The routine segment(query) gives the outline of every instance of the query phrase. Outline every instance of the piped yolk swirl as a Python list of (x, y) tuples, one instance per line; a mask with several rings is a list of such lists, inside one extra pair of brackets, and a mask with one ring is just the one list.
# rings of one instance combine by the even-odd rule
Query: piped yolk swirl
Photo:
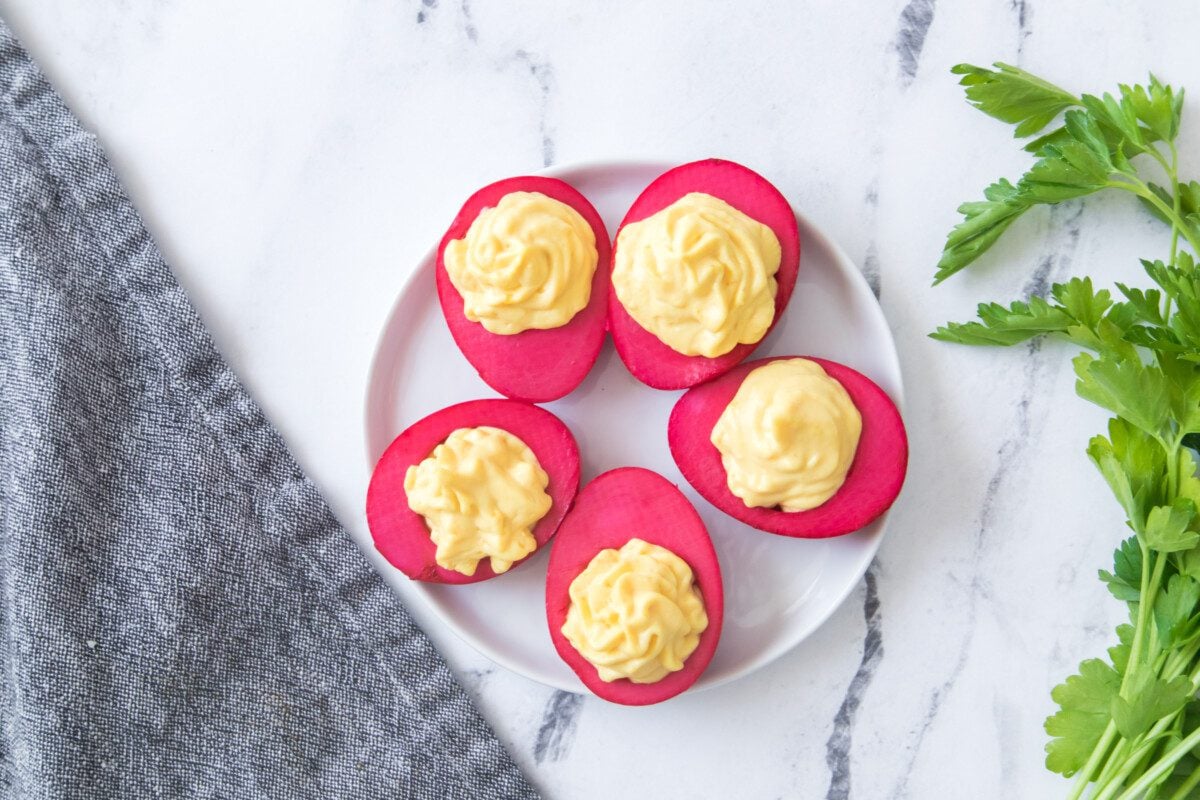
[(807, 510), (822, 505), (841, 488), (855, 456), (862, 430), (862, 417), (845, 389), (817, 363), (804, 359), (790, 359), (771, 362), (750, 372), (712, 430), (711, 441), (720, 451), (729, 489), (749, 507), (776, 507), (787, 512)]
[(440, 567), (473, 576), (481, 560), (488, 559), (495, 573), (503, 573), (538, 547), (531, 530), (551, 508), (552, 500), (545, 490), (550, 480), (530, 448), (519, 438), (504, 430), (488, 426), (457, 429), (425, 459), (406, 470), (404, 487), (410, 509), (424, 517), (436, 549), (436, 562)]
[(781, 246), (772, 229), (718, 198), (702, 193), (690, 193), (645, 219), (625, 225), (618, 236), (612, 273), (613, 289), (624, 308), (637, 323), (674, 350), (684, 355), (714, 357), (726, 354), (739, 344), (759, 342), (770, 327), (775, 316), (776, 277), (781, 261)]
[(598, 257), (594, 231), (580, 213), (567, 204), (536, 192), (514, 192), (504, 195), (496, 206), (484, 209), (471, 224), (464, 237), (447, 242), (442, 258), (449, 278), (464, 300), (464, 315), (493, 334), (510, 335), (531, 329), (548, 329), (563, 326), (588, 304)]
[(709, 621), (689, 564), (669, 550), (634, 537), (618, 550), (610, 548), (598, 553), (568, 587), (571, 603), (562, 632), (575, 649), (596, 668), (601, 680), (609, 682), (624, 678), (640, 684), (654, 683), (681, 669), (689, 655), (695, 650)]

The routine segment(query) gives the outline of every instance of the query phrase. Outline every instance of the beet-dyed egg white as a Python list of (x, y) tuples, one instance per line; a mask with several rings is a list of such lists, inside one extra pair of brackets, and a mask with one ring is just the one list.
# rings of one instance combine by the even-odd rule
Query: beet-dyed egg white
[[(443, 313), (456, 345), (487, 384), (509, 398), (545, 403), (568, 394), (581, 383), (597, 359), (605, 337), (611, 245), (605, 225), (591, 203), (567, 182), (548, 177), (524, 176), (502, 180), (480, 189), (466, 201), (439, 244), (436, 263), (436, 289)], [(581, 309), (568, 308), (569, 320), (548, 328), (545, 321), (515, 332), (491, 332), (485, 322), (468, 318), (468, 304), (447, 267), (448, 249), (453, 257), (466, 250), (488, 262), (479, 265), (483, 281), (502, 280), (534, 316), (545, 314), (547, 286), (560, 279), (568, 284), (555, 289), (587, 300)], [(483, 214), (502, 208), (511, 199), (532, 197), (548, 202), (565, 204), (589, 229), (593, 243), (527, 240), (545, 230), (521, 230), (522, 219), (511, 217), (488, 232), (488, 240), (473, 246), (469, 244), (473, 225)], [(589, 284), (573, 286), (570, 276), (580, 255), (566, 245), (595, 249), (586, 256), (594, 268)], [(497, 283), (481, 287), (480, 298), (496, 297)], [(562, 223), (554, 231), (564, 230)]]
[[(636, 199), (625, 216), (614, 240), (614, 289), (608, 297), (608, 324), (617, 352), (633, 376), (649, 386), (661, 389), (684, 389), (719, 376), (745, 359), (777, 323), (788, 303), (796, 282), (800, 256), (800, 240), (795, 212), (780, 191), (756, 172), (730, 161), (710, 159), (677, 166), (655, 179)], [(714, 243), (722, 233), (720, 220), (740, 219), (742, 223), (756, 227), (774, 241), (768, 245), (778, 256), (773, 307), (767, 295), (753, 325), (757, 338), (746, 342), (742, 338), (727, 340), (712, 357), (673, 347), (638, 321), (618, 295), (623, 275), (635, 273), (632, 264), (657, 258), (640, 236), (621, 236), (635, 225), (644, 225), (679, 204), (697, 199), (718, 205), (700, 208), (694, 215), (706, 218), (688, 237), (664, 227), (663, 245), (669, 259), (681, 259), (681, 244), (697, 262), (689, 266), (666, 270), (663, 263), (647, 264), (648, 273), (675, 283), (697, 280), (705, 282), (692, 297), (672, 297), (662, 308), (699, 316), (693, 322), (711, 334), (711, 319), (727, 320), (745, 311), (744, 286), (739, 284), (717, 309), (704, 309), (704, 304), (714, 299), (730, 276), (717, 274), (737, 266), (742, 279), (745, 265), (719, 263), (732, 253), (740, 257), (753, 248), (754, 231), (742, 230), (721, 245), (723, 252), (713, 252)], [(627, 292), (630, 300), (654, 295), (639, 285), (639, 291)], [(663, 330), (680, 331), (679, 320), (667, 320)]]
[[(883, 514), (896, 499), (904, 481), (908, 457), (907, 435), (900, 413), (886, 393), (866, 376), (842, 364), (809, 356), (783, 356), (746, 363), (711, 382), (690, 389), (678, 400), (669, 418), (668, 441), (674, 459), (687, 481), (708, 501), (727, 514), (759, 530), (800, 538), (827, 538), (857, 531)], [(779, 507), (751, 507), (732, 490), (722, 453), (712, 440), (714, 429), (752, 372), (770, 363), (802, 359), (816, 364), (845, 391), (861, 419), (861, 432), (857, 432), (857, 446), (840, 486), (821, 504), (802, 510), (786, 511)]]
[[(418, 467), (455, 433), (479, 428), (512, 435), (504, 439), (523, 451), (527, 447), (548, 480), (544, 488), (535, 487), (540, 499), (548, 495), (549, 506), (527, 533), (532, 536), (537, 548), (512, 563), (512, 569), (551, 540), (574, 499), (579, 486), (580, 460), (576, 441), (567, 426), (552, 413), (523, 401), (488, 399), (459, 403), (436, 412), (407, 427), (389, 446), (376, 465), (368, 489), (366, 508), (369, 527), (376, 547), (390, 563), (414, 580), (453, 584), (473, 583), (497, 576), (490, 559), (481, 558), (471, 575), (438, 564), (438, 550), (425, 517), (412, 508), (405, 486), (410, 467)], [(530, 465), (521, 466), (524, 476), (537, 472)]]
[[(546, 587), (546, 613), (551, 637), (557, 651), (592, 693), (611, 702), (628, 705), (645, 705), (661, 702), (684, 691), (694, 683), (709, 664), (717, 646), (723, 624), (723, 589), (719, 562), (705, 526), (694, 508), (676, 487), (660, 475), (646, 469), (627, 467), (603, 473), (584, 487), (560, 528), (550, 555)], [(579, 585), (593, 573), (597, 575), (592, 587), (607, 581), (612, 603), (608, 608), (593, 608), (592, 626), (605, 624), (606, 619), (620, 620), (617, 624), (637, 624), (628, 617), (646, 607), (670, 606), (673, 621), (687, 614), (698, 622), (685, 632), (689, 641), (679, 652), (683, 663), (652, 663), (663, 651), (679, 642), (659, 642), (658, 650), (620, 654), (622, 661), (588, 658), (572, 640), (579, 628), (579, 607), (573, 610), (572, 587), (581, 595), (590, 587)], [(602, 632), (599, 638), (626, 643), (653, 638), (645, 629), (614, 637)], [(628, 591), (646, 590), (678, 592), (676, 596), (655, 595), (650, 603), (627, 597)], [(638, 670), (629, 677), (614, 677), (614, 670)], [(616, 574), (623, 565), (636, 574)], [(643, 571), (646, 564), (661, 573)], [(595, 600), (595, 591), (588, 591), (588, 599)]]

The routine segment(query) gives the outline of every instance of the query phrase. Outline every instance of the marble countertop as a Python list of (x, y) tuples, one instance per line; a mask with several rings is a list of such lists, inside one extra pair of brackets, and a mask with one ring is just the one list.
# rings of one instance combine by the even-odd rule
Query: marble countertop
[[(438, 0), (161, 3), (151, 0), (82, 4), (68, 0), (0, 0), (3, 14), (84, 122), (98, 133), (132, 196), (224, 352), (347, 525), (361, 528), (365, 482), (360, 421), (363, 389), (374, 340), (401, 283), (471, 190), (492, 179), (576, 160), (725, 156), (759, 168), (849, 252), (876, 287), (901, 351), (912, 452), (909, 480), (879, 555), (862, 585), (814, 637), (747, 679), (650, 709), (628, 709), (547, 689), (491, 664), (426, 617), (427, 627), (512, 753), (548, 797), (1053, 798), (1068, 785), (1044, 769), (1042, 720), (1051, 711), (1049, 688), (1111, 641), (1122, 611), (1095, 577), (1124, 530), (1119, 511), (1083, 453), (1104, 415), (1074, 397), (1068, 347), (1050, 343), (1000, 351), (952, 347), (925, 338), (941, 322), (968, 317), (979, 299), (1012, 299), (1073, 274), (1138, 281), (1137, 258), (1165, 250), (1160, 225), (1115, 196), (1031, 213), (979, 268), (933, 290), (930, 276), (956, 207), (998, 176), (1016, 176), (1026, 163), (1003, 126), (968, 108), (948, 70), (957, 61), (1018, 63), (1077, 90), (1099, 91), (1155, 73), (1200, 91), (1200, 60), (1187, 31), (1200, 27), (1200, 8), (1190, 2), (885, 0), (881, 2), (526, 2)], [(1187, 174), (1200, 173), (1200, 123), (1190, 102), (1183, 149)]]

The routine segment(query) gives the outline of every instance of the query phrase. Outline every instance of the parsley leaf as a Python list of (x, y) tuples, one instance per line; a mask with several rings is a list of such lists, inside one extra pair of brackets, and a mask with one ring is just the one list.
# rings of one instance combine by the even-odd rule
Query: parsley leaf
[(1123, 675), (1127, 670), (1134, 633), (1134, 627), (1128, 623), (1117, 626), (1118, 644), (1107, 649), (1114, 668)]
[(1006, 179), (1001, 179), (984, 190), (985, 200), (965, 203), (959, 206), (958, 212), (965, 217), (948, 235), (935, 277), (935, 284), (939, 283), (967, 266), (988, 250), (1013, 221), (1031, 207), (1027, 201), (1019, 197), (1017, 188)]
[(1077, 377), (1076, 390), (1080, 396), (1122, 417), (1150, 435), (1161, 438), (1167, 436), (1170, 410), (1166, 379), (1160, 368), (1142, 363), (1136, 358), (1118, 357), (1108, 354), (1096, 358), (1087, 353), (1082, 353), (1073, 360)]
[(987, 114), (1002, 121), (1016, 125), (1016, 137), (1025, 137), (1039, 132), (1064, 110), (1080, 103), (1077, 98), (1064, 90), (1017, 67), (998, 62), (990, 69), (964, 64), (955, 65), (950, 72), (962, 76), (960, 84), (966, 87), (967, 100), (975, 107)]
[(1161, 261), (1141, 261), (1145, 271), (1164, 293), (1174, 301), (1178, 309), (1169, 322), (1169, 328), (1181, 343), (1187, 344), (1193, 351), (1200, 350), (1200, 274), (1195, 269), (1190, 255), (1181, 252), (1177, 259), (1177, 266), (1170, 266)]
[(1121, 85), (1122, 104), (1131, 108), (1137, 120), (1148, 128), (1158, 140), (1173, 141), (1178, 134), (1182, 111), (1184, 96), (1183, 89), (1176, 95), (1172, 87), (1162, 84), (1154, 75), (1150, 75), (1150, 87)]
[(1159, 478), (1165, 470), (1164, 457), (1160, 446), (1152, 437), (1120, 419), (1111, 419), (1109, 425), (1109, 438), (1095, 436), (1089, 443), (1088, 454), (1101, 473), (1124, 510), (1131, 525), (1136, 532), (1144, 531), (1147, 511), (1161, 500), (1161, 486)]
[(1163, 328), (1141, 325), (1134, 325), (1126, 330), (1124, 336), (1127, 342), (1142, 347), (1161, 352), (1174, 352), (1183, 353), (1189, 351), (1171, 331)]
[(1107, 584), (1110, 591), (1116, 599), (1126, 602), (1138, 602), (1140, 598), (1140, 588), (1142, 565), (1142, 550), (1135, 535), (1124, 540), (1114, 553), (1114, 571), (1110, 573), (1104, 570), (1099, 571), (1100, 578)]
[(1150, 727), (1161, 718), (1181, 710), (1191, 697), (1192, 691), (1191, 681), (1181, 675), (1167, 682), (1147, 670), (1139, 670), (1136, 674), (1140, 678), (1134, 681), (1128, 692), (1128, 697), (1118, 696), (1112, 699), (1111, 715), (1121, 735), (1129, 739), (1141, 736), (1149, 731)]
[[(1088, 142), (1074, 139), (1061, 144), (1049, 145), (1043, 148), (1041, 157), (1018, 183), (1019, 197), (1030, 203), (1052, 204), (1093, 193), (1106, 187), (1113, 172), (1118, 171), (1106, 154), (1102, 155)], [(1069, 116), (1082, 112), (1069, 112)]]
[(1179, 191), (1181, 203), (1181, 209), (1184, 214), (1191, 215), (1200, 212), (1200, 181), (1193, 180), (1189, 182), (1179, 182)]
[(1170, 401), (1177, 431), (1181, 435), (1200, 431), (1200, 371), (1195, 363), (1185, 358), (1174, 358), (1174, 351), (1164, 348), (1159, 360), (1164, 372), (1168, 376)]
[(1103, 339), (1120, 340), (1137, 315), (1136, 311), (1125, 304), (1114, 304), (1107, 289), (1095, 292), (1090, 278), (1074, 278), (1064, 284), (1054, 284), (1050, 293), (1058, 304), (1054, 305), (1036, 295), (1027, 302), (1015, 301), (1007, 307), (996, 303), (982, 303), (976, 309), (980, 322), (952, 323), (939, 327), (930, 337), (938, 340), (973, 345), (1012, 345), (1043, 334), (1054, 333), (1061, 334), (1085, 346), (1100, 349)]
[(1079, 674), (1071, 676), (1051, 691), (1052, 698), (1061, 709), (1045, 721), (1045, 730), (1053, 738), (1046, 746), (1048, 769), (1070, 777), (1084, 766), (1111, 718), (1112, 708), (1120, 688), (1120, 677), (1113, 668), (1100, 659), (1090, 659), (1081, 663)]
[(1200, 542), (1200, 533), (1188, 530), (1195, 515), (1196, 507), (1190, 499), (1180, 497), (1169, 506), (1156, 506), (1150, 509), (1146, 519), (1144, 535), (1147, 546), (1160, 552), (1168, 553), (1192, 549)]
[(985, 189), (983, 201), (963, 203), (957, 210), (965, 217), (948, 235), (935, 275), (935, 284), (963, 269), (986, 252), (1013, 222), (1034, 204), (1052, 204), (1093, 193), (1111, 185), (1110, 176), (1128, 167), (1123, 156), (1114, 157), (1099, 125), (1084, 111), (1070, 110), (1064, 114), (1063, 135), (1039, 148), (1039, 159), (1015, 185), (1003, 178)]
[(986, 345), (1012, 345), (1045, 333), (1064, 333), (1078, 323), (1064, 308), (1052, 306), (1043, 299), (1035, 297), (1028, 303), (1016, 301), (1007, 308), (996, 303), (982, 304), (978, 307), (978, 314), (982, 322), (950, 323), (930, 335), (935, 339), (965, 344)]
[(1165, 323), (1161, 312), (1162, 302), (1162, 295), (1160, 291), (1155, 289), (1143, 290), (1129, 287), (1121, 283), (1116, 284), (1118, 289), (1136, 311), (1139, 318), (1151, 325), (1162, 327)]
[(1124, 155), (1132, 156), (1146, 151), (1150, 138), (1140, 125), (1131, 104), (1126, 100), (1118, 101), (1109, 92), (1100, 97), (1085, 94), (1081, 98), (1082, 103), (1096, 124), (1103, 132), (1110, 153), (1120, 152)]
[(1070, 134), (1064, 126), (1060, 126), (1047, 133), (1027, 143), (1023, 149), (1027, 152), (1036, 155), (1040, 154), (1049, 145), (1061, 145), (1073, 139)]
[(1185, 449), (1181, 449), (1179, 456), (1179, 462), (1178, 469), (1181, 476), (1177, 492), (1180, 496), (1190, 499), (1200, 510), (1200, 478), (1196, 473), (1196, 463), (1192, 455)]
[(1089, 328), (1095, 328), (1112, 304), (1111, 295), (1107, 290), (1094, 291), (1091, 278), (1073, 278), (1066, 283), (1053, 285), (1051, 292), (1053, 296), (1077, 323)]
[(1181, 574), (1172, 575), (1166, 589), (1159, 594), (1154, 603), (1153, 613), (1159, 633), (1159, 645), (1167, 648), (1182, 638), (1193, 619), (1197, 605), (1200, 601), (1200, 584), (1192, 577)]

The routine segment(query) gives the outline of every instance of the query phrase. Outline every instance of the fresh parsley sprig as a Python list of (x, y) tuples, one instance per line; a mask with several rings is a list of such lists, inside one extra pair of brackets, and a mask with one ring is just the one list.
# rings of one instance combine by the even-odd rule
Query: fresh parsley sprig
[[(1014, 126), (1017, 138), (1037, 137), (1024, 146), (1037, 159), (1015, 183), (1002, 179), (984, 190), (984, 200), (960, 205), (964, 219), (950, 232), (934, 279), (937, 284), (976, 261), (1025, 211), (1113, 188), (1133, 194), (1172, 230), (1168, 259), (1141, 262), (1152, 285), (1143, 289), (1116, 284), (1119, 297), (1081, 277), (1053, 286), (1047, 297), (979, 305), (976, 321), (946, 324), (931, 335), (936, 339), (964, 344), (1008, 346), (1049, 334), (1085, 348), (1074, 360), (1077, 394), (1113, 413), (1106, 435), (1094, 436), (1086, 451), (1121, 506), (1132, 534), (1115, 550), (1113, 570), (1098, 573), (1116, 599), (1128, 605), (1129, 623), (1117, 627), (1117, 641), (1104, 658), (1090, 658), (1051, 693), (1060, 709), (1046, 721), (1048, 769), (1077, 778), (1069, 798), (1183, 800), (1200, 794), (1200, 487), (1195, 454), (1200, 438), (1200, 274), (1193, 254), (1200, 253), (1200, 183), (1179, 180), (1176, 144), (1185, 96), (1152, 76), (1146, 86), (1119, 86), (1117, 94), (1076, 96), (1016, 67), (998, 63), (991, 69), (962, 64), (954, 68), (972, 106)], [(1146, 167), (1161, 173), (1157, 184), (1145, 176)]]
[[(1175, 145), (1185, 95), (1151, 77), (1148, 87), (1120, 85), (1118, 98), (1110, 94), (1077, 96), (1015, 67), (997, 63), (994, 70), (961, 64), (951, 70), (960, 76), (970, 102), (986, 114), (1015, 125), (1015, 136), (1026, 137), (1041, 133), (1057, 120), (1058, 126), (1025, 145), (1038, 159), (1015, 184), (1004, 178), (984, 189), (984, 200), (965, 203), (958, 208), (964, 219), (950, 232), (934, 279), (937, 284), (969, 265), (988, 250), (1014, 221), (1035, 205), (1053, 204), (1111, 188), (1131, 192), (1173, 227), (1173, 252), (1180, 235), (1196, 250), (1200, 250), (1200, 184), (1190, 183), (1182, 191), (1177, 176), (1177, 156)], [(1133, 160), (1142, 155), (1158, 163), (1168, 180), (1165, 186), (1143, 180)]]

